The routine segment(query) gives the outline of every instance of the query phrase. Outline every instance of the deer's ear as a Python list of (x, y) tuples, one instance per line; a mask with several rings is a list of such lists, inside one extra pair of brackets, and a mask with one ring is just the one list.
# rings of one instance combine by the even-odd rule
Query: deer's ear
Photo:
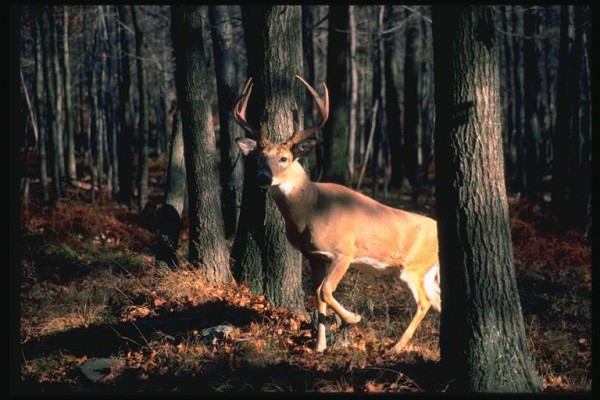
[(302, 158), (306, 157), (314, 148), (317, 143), (317, 139), (310, 138), (301, 141), (298, 143), (292, 146), (291, 151), (295, 159)]
[(238, 138), (237, 137), (236, 142), (245, 157), (246, 156), (255, 157), (257, 152), (257, 143), (255, 140), (247, 138)]

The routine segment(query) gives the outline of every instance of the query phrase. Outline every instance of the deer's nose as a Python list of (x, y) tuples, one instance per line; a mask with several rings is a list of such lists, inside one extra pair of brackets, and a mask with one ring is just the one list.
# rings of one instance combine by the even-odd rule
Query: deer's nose
[(260, 170), (257, 176), (257, 184), (261, 187), (268, 187), (270, 186), (272, 182), (272, 177), (271, 175), (268, 171)]

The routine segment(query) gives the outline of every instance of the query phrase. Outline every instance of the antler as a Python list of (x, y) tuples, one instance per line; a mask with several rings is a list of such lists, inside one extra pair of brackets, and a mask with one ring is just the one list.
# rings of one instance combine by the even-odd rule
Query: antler
[(296, 75), (296, 76), (306, 87), (313, 97), (319, 109), (321, 115), (321, 119), (317, 125), (307, 129), (300, 131), (296, 129), (293, 134), (283, 145), (289, 148), (303, 140), (311, 136), (323, 127), (328, 118), (329, 110), (329, 98), (327, 86), (323, 83), (322, 83), (324, 90), (324, 102), (313, 87), (300, 76)]
[(267, 136), (266, 127), (263, 123), (260, 130), (252, 127), (246, 120), (246, 110), (248, 102), (252, 89), (253, 84), (252, 82), (252, 78), (249, 78), (245, 84), (240, 95), (233, 104), (233, 111), (232, 111), (234, 120), (244, 129), (251, 134), (252, 138), (257, 139), (260, 147), (265, 147), (269, 144), (269, 140)]

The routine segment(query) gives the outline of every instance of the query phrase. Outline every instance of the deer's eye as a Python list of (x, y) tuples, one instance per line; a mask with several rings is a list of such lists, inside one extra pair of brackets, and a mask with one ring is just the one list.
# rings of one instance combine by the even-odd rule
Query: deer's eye
[(287, 157), (283, 156), (285, 157), (281, 157), (279, 161), (281, 162), (279, 163), (283, 163), (287, 162), (288, 158), (287, 160)]

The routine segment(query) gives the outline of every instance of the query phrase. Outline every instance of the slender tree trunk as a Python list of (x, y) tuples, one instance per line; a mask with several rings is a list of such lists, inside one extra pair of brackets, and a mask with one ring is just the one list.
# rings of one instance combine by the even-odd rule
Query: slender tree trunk
[[(117, 139), (118, 149), (119, 175), (119, 200), (130, 207), (133, 194), (133, 172), (134, 168), (133, 161), (133, 130), (129, 110), (132, 101), (130, 96), (131, 86), (130, 55), (130, 36), (125, 28), (122, 27), (118, 30), (120, 46), (119, 103), (119, 134)], [(130, 26), (130, 16), (128, 7), (123, 5), (118, 5), (118, 17), (120, 22), (126, 26)]]
[[(431, 33), (431, 22), (421, 17), (422, 54), (421, 73), (421, 78), (419, 81), (421, 85), (421, 111), (420, 115), (422, 140), (421, 141), (421, 152), (422, 154), (420, 187), (430, 192), (432, 181), (429, 171), (433, 170), (433, 129), (434, 125), (433, 88), (433, 57)], [(423, 14), (430, 17), (430, 5), (423, 8)]]
[(406, 177), (411, 185), (413, 201), (415, 201), (419, 190), (418, 142), (420, 123), (418, 84), (419, 78), (417, 66), (419, 61), (418, 36), (418, 29), (414, 16), (410, 10), (406, 8), (405, 12), (406, 22), (406, 43), (404, 63), (404, 106), (405, 110), (404, 117), (404, 142), (403, 157)]
[(65, 104), (65, 120), (67, 144), (66, 161), (66, 170), (67, 178), (71, 183), (77, 179), (76, 173), (75, 150), (75, 143), (73, 117), (72, 93), (70, 61), (69, 32), (69, 7), (65, 5), (63, 8), (63, 50), (62, 65), (64, 77), (64, 89), (65, 93), (64, 98)]
[(434, 61), (436, 100), (436, 135), (435, 140), (437, 210), (440, 248), (442, 308), (440, 332), (441, 363), (452, 382), (451, 389), (457, 392), (534, 392), (542, 389), (528, 350), (513, 262), (507, 201), (504, 180), (501, 137), (498, 58), (492, 7), (480, 6), (433, 6)]
[(584, 40), (584, 27), (586, 22), (584, 18), (584, 5), (574, 5), (574, 43), (571, 57), (572, 63), (570, 71), (572, 75), (572, 102), (571, 121), (572, 125), (571, 169), (574, 173), (570, 180), (571, 192), (567, 207), (569, 211), (566, 223), (568, 228), (576, 229), (581, 232), (585, 231), (591, 221), (588, 204), (590, 200), (591, 172), (589, 134), (589, 129), (584, 130), (584, 110), (585, 98), (589, 92), (583, 92), (587, 82), (586, 70), (587, 59), (584, 55), (586, 44)]
[(140, 101), (138, 139), (139, 137), (139, 154), (138, 177), (139, 196), (138, 199), (138, 207), (141, 212), (144, 208), (148, 200), (148, 161), (149, 113), (147, 88), (146, 55), (146, 45), (141, 20), (141, 11), (140, 6), (131, 6), (131, 13), (135, 34), (136, 62), (138, 78), (138, 90)]
[(237, 94), (237, 90), (240, 80), (240, 75), (234, 66), (234, 43), (233, 31), (228, 6), (209, 5), (209, 14), (215, 64), (219, 110), (220, 174), (222, 212), (225, 225), (225, 233), (228, 238), (232, 238), (235, 234), (241, 203), (241, 189), (243, 182), (243, 167), (235, 139), (243, 136), (242, 130), (233, 120), (231, 110)]
[[(313, 20), (313, 13), (314, 6), (310, 5), (302, 5), (302, 43), (304, 66), (304, 79), (314, 87), (316, 79), (314, 49)], [(323, 173), (323, 149), (319, 140), (314, 151), (312, 152), (303, 160), (304, 166), (312, 180), (319, 181)], [(310, 93), (307, 91), (304, 103), (304, 124), (308, 126), (315, 123), (314, 116), (314, 102)]]
[(56, 125), (55, 150), (57, 153), (58, 167), (60, 182), (61, 194), (64, 189), (64, 180), (66, 176), (64, 145), (64, 125), (63, 118), (64, 96), (64, 86), (60, 63), (61, 56), (60, 54), (59, 37), (54, 5), (49, 7), (51, 43), (52, 47), (50, 54), (52, 55), (51, 66), (53, 85), (56, 98), (54, 102), (56, 113), (56, 117), (54, 121)]
[(215, 136), (212, 124), (210, 104), (207, 100), (207, 70), (204, 55), (201, 12), (199, 6), (172, 6), (171, 10), (172, 14), (171, 21), (176, 64), (176, 80), (183, 131), (184, 153), (188, 192), (190, 229), (189, 240), (189, 259), (191, 263), (202, 268), (208, 280), (214, 283), (229, 282), (231, 278), (219, 199), (215, 142)]
[(44, 6), (42, 13), (42, 17), (41, 32), (43, 44), (42, 48), (43, 53), (44, 88), (46, 100), (46, 112), (49, 130), (50, 130), (49, 141), (49, 146), (51, 150), (51, 168), (53, 189), (52, 194), (52, 201), (55, 201), (58, 197), (62, 197), (62, 187), (60, 171), (60, 166), (62, 162), (60, 156), (58, 135), (59, 137), (58, 126), (58, 119), (56, 103), (57, 99), (55, 81), (52, 70), (53, 59), (52, 50), (52, 37), (50, 25), (51, 21), (50, 16), (53, 14), (52, 7)]
[(42, 50), (43, 44), (42, 17), (41, 10), (37, 9), (35, 16), (34, 36), (35, 50), (35, 105), (38, 124), (39, 135), (37, 140), (38, 158), (40, 181), (42, 200), (45, 205), (49, 204), (48, 185), (48, 180), (46, 148), (47, 137), (46, 112), (45, 101), (43, 55)]
[(539, 144), (541, 143), (542, 129), (542, 122), (540, 116), (539, 100), (538, 96), (541, 89), (540, 73), (537, 64), (538, 58), (536, 42), (539, 29), (539, 19), (537, 7), (531, 6), (525, 10), (524, 19), (524, 38), (523, 51), (524, 73), (524, 94), (525, 128), (523, 140), (523, 144), (525, 152), (525, 178), (526, 182), (525, 192), (528, 198), (537, 201), (541, 192), (541, 181)]
[[(255, 78), (254, 87), (247, 114), (249, 122), (255, 126), (265, 123), (271, 141), (278, 142), (287, 139), (293, 130), (293, 109), (298, 112), (299, 124), (302, 125), (302, 107), (298, 107), (299, 99), (304, 99), (304, 92), (300, 92), (301, 86), (293, 75), (301, 75), (303, 70), (302, 55), (301, 6), (242, 6), (242, 19), (248, 52), (248, 75)], [(274, 306), (287, 307), (295, 311), (304, 313), (301, 266), (301, 255), (286, 239), (284, 221), (271, 198), (265, 198), (265, 194), (256, 184), (257, 162), (246, 158), (242, 206), (238, 229), (232, 248), (233, 271), (237, 278), (246, 282), (255, 293), (264, 293)]]
[[(107, 125), (110, 162), (112, 173), (112, 195), (114, 199), (118, 198), (119, 188), (119, 171), (118, 148), (118, 107), (119, 107), (117, 94), (115, 89), (118, 82), (115, 82), (115, 75), (117, 74), (118, 46), (113, 45), (109, 45), (106, 61), (107, 83), (107, 89), (105, 93), (105, 101), (107, 105)], [(111, 44), (117, 42), (115, 21), (114, 18), (109, 18), (110, 10), (111, 6), (106, 6), (106, 10), (104, 22), (106, 41)]]
[(560, 29), (559, 62), (557, 82), (557, 107), (556, 131), (554, 136), (552, 178), (552, 208), (561, 223), (566, 222), (568, 213), (566, 192), (570, 173), (570, 146), (572, 142), (571, 136), (571, 106), (572, 90), (570, 81), (572, 74), (570, 70), (571, 62), (571, 54), (569, 45), (572, 40), (570, 25), (571, 15), (571, 5), (561, 5)]
[(349, 174), (347, 161), (348, 149), (348, 113), (347, 78), (349, 42), (348, 37), (349, 6), (331, 4), (329, 8), (329, 20), (327, 54), (327, 82), (330, 98), (330, 114), (328, 122), (323, 129), (324, 141), (324, 179), (328, 181), (349, 184)]
[(358, 96), (358, 84), (357, 51), (357, 37), (355, 11), (355, 6), (349, 5), (349, 39), (350, 85), (349, 92), (350, 96), (349, 113), (349, 123), (348, 127), (349, 133), (348, 163), (349, 179), (350, 184), (354, 181), (355, 171), (356, 137), (357, 139), (357, 118)]
[(514, 67), (512, 46), (513, 42), (509, 35), (509, 28), (508, 24), (509, 12), (509, 6), (502, 6), (500, 16), (502, 24), (502, 30), (505, 31), (498, 36), (502, 38), (502, 46), (505, 62), (503, 79), (504, 89), (501, 93), (505, 101), (505, 105), (504, 122), (503, 127), (505, 128), (503, 136), (505, 167), (505, 175), (511, 181), (515, 173), (515, 156), (513, 147), (515, 131), (515, 119), (516, 119), (514, 94), (515, 90), (513, 86)]
[[(384, 38), (385, 99), (386, 98), (385, 108), (387, 124), (387, 135), (389, 139), (391, 150), (391, 175), (390, 182), (391, 186), (397, 189), (401, 188), (403, 177), (403, 157), (402, 134), (402, 127), (401, 123), (402, 113), (398, 91), (397, 87), (398, 79), (395, 66), (399, 60), (396, 36), (393, 31)], [(392, 5), (387, 5), (386, 10), (387, 28), (391, 27), (395, 21), (393, 19), (394, 10)]]
[(167, 176), (167, 182), (165, 192), (164, 205), (159, 209), (158, 220), (156, 258), (158, 260), (164, 261), (172, 265), (177, 265), (178, 259), (176, 254), (179, 243), (180, 232), (182, 228), (182, 215), (185, 201), (186, 183), (186, 176), (183, 139), (181, 119), (181, 112), (176, 112), (173, 119), (173, 125)]

